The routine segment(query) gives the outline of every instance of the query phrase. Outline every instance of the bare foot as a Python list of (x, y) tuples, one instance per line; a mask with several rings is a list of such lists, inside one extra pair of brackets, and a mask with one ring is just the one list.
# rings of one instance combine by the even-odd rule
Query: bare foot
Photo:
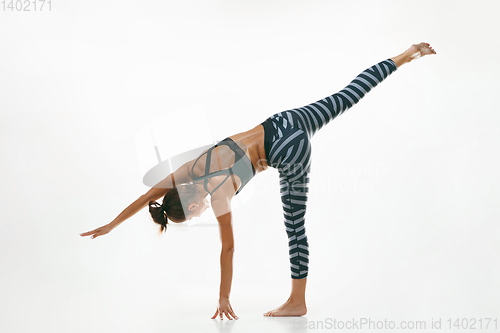
[(284, 304), (273, 310), (264, 313), (264, 316), (272, 317), (285, 316), (301, 316), (306, 314), (307, 313), (307, 309), (305, 303), (306, 302), (292, 302), (288, 299)]
[(418, 44), (414, 44), (406, 51), (409, 56), (411, 60), (409, 61), (414, 60), (429, 54), (436, 54), (435, 50), (430, 46), (430, 44), (422, 42)]

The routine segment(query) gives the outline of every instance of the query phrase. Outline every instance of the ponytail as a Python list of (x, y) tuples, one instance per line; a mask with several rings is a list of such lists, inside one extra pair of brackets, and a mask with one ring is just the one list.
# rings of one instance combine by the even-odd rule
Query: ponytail
[[(185, 222), (187, 219), (185, 214), (188, 210), (187, 205), (198, 198), (200, 194), (197, 186), (193, 184), (183, 184), (168, 191), (164, 197), (161, 205), (155, 201), (149, 201), (149, 211), (154, 222), (160, 225), (160, 233), (165, 232), (169, 220), (176, 223)], [(183, 199), (181, 203), (180, 195), (181, 195)]]
[(149, 204), (149, 211), (151, 215), (154, 222), (160, 225), (160, 233), (166, 231), (167, 225), (168, 224), (167, 219), (167, 214), (163, 206), (158, 203), (158, 202), (154, 201), (150, 201)]

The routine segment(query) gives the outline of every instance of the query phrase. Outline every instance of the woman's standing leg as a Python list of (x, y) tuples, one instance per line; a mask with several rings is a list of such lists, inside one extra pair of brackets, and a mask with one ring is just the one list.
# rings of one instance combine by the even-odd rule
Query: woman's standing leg
[(305, 300), (305, 288), (307, 280), (309, 260), (309, 249), (305, 226), (305, 219), (307, 203), (309, 176), (311, 161), (311, 146), (308, 134), (302, 130), (288, 125), (284, 130), (279, 132), (278, 138), (274, 142), (270, 151), (268, 164), (279, 170), (280, 193), (284, 217), (284, 222), (288, 238), (290, 267), (292, 282), (292, 288), (290, 296), (286, 302), (278, 308), (263, 314), (267, 316), (298, 316), (305, 315), (307, 311)]

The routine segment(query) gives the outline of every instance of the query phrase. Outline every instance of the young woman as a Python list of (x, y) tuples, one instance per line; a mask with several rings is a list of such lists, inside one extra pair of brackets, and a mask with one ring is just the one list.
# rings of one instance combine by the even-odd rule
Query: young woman
[[(276, 309), (266, 312), (264, 316), (301, 316), (306, 314), (305, 290), (308, 272), (308, 243), (305, 231), (305, 218), (311, 156), (311, 147), (310, 140), (317, 131), (358, 102), (365, 94), (404, 64), (423, 56), (436, 53), (428, 43), (421, 43), (413, 45), (400, 55), (380, 62), (362, 72), (344, 89), (321, 100), (303, 107), (277, 113), (271, 116), (251, 130), (230, 136), (205, 151), (196, 159), (186, 163), (135, 201), (111, 222), (104, 226), (82, 234), (94, 238), (108, 233), (118, 225), (148, 205), (154, 222), (159, 223), (161, 233), (167, 228), (167, 219), (179, 223), (201, 215), (209, 206), (207, 198), (209, 193), (212, 207), (219, 224), (222, 247), (220, 257), (221, 272), (220, 295), (218, 306), (213, 318), (225, 316), (229, 319), (237, 319), (229, 300), (232, 278), (232, 262), (234, 245), (232, 228), (231, 201), (256, 174), (265, 170), (270, 166), (279, 170), (280, 191), (285, 225), (289, 243), (290, 265), (292, 284), (291, 293), (287, 301)], [(161, 205), (155, 201), (163, 197), (163, 201)], [(230, 176), (232, 181), (225, 182)]]

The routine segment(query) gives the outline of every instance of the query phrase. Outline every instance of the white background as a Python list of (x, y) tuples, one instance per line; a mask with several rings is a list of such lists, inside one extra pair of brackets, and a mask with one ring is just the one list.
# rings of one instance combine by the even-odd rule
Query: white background
[[(450, 318), (496, 318), (500, 330), (500, 273), (499, 184), (500, 114), (497, 104), (500, 43), (497, 1), (135, 1), (53, 1), (51, 12), (0, 12), (0, 332), (121, 332), (304, 331), (318, 321), (361, 319), (428, 322), (441, 318), (444, 331)], [(161, 237), (146, 208), (104, 236), (92, 240), (78, 235), (108, 223), (149, 188), (142, 184), (148, 146), (139, 144), (141, 130), (151, 121), (165, 129), (157, 139), (165, 158), (183, 143), (186, 150), (253, 128), (272, 114), (314, 102), (342, 89), (361, 71), (422, 41), (430, 43), (438, 53), (402, 66), (355, 106), (314, 136), (311, 179), (306, 224), (311, 256), (307, 292), (308, 313), (302, 320), (265, 318), (261, 314), (282, 304), (289, 296), (290, 280), (287, 241), (275, 168), (257, 175), (239, 196), (233, 215), (236, 248), (231, 303), (240, 320), (210, 320), (218, 301), (220, 240), (213, 216), (187, 228), (171, 227)], [(200, 104), (207, 119), (180, 111)], [(193, 130), (202, 124), (208, 131), (204, 136)], [(157, 122), (170, 114), (176, 121)]]

